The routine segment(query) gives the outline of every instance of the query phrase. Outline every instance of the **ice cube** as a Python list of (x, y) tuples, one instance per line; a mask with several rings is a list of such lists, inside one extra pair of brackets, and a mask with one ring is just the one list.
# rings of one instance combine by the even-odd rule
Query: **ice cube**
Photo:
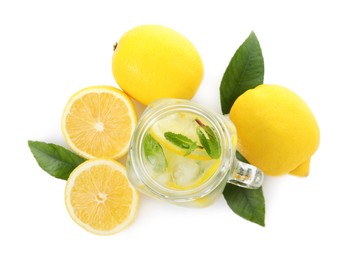
[(187, 161), (181, 161), (179, 162), (175, 165), (173, 174), (175, 183), (178, 185), (186, 186), (191, 185), (197, 180), (200, 171), (200, 167), (195, 161), (189, 160), (185, 160)]
[(164, 186), (165, 186), (169, 183), (171, 178), (170, 173), (166, 172), (161, 174), (160, 174), (155, 178), (158, 183)]

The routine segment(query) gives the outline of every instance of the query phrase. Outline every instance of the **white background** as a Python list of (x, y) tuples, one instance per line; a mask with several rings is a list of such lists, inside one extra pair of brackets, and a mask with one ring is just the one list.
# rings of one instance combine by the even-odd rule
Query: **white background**
[[(71, 1), (4, 1), (0, 2), (0, 43), (1, 133), (0, 232), (1, 240), (0, 259), (254, 259), (350, 259), (348, 248), (350, 230), (349, 113), (349, 72), (350, 47), (349, 32), (350, 16), (346, 1), (223, 1)], [(267, 177), (264, 186), (266, 205), (266, 228), (261, 227), (236, 216), (228, 207), (223, 197), (211, 207), (203, 209), (189, 209), (170, 205), (141, 196), (139, 211), (133, 224), (121, 233), (105, 238), (88, 233), (73, 222), (66, 211), (63, 198), (65, 182), (51, 177), (39, 168), (27, 147), (27, 140), (38, 140), (65, 145), (60, 128), (61, 113), (69, 97), (83, 87), (104, 84), (117, 86), (111, 74), (112, 47), (122, 34), (135, 26), (150, 23), (166, 25), (182, 33), (194, 43), (202, 57), (205, 69), (204, 79), (194, 100), (220, 112), (219, 85), (226, 66), (237, 48), (253, 29), (259, 38), (265, 61), (265, 83), (284, 85), (299, 94), (310, 106), (318, 120), (321, 131), (321, 144), (312, 161), (310, 176), (304, 179), (290, 176), (275, 178)]]

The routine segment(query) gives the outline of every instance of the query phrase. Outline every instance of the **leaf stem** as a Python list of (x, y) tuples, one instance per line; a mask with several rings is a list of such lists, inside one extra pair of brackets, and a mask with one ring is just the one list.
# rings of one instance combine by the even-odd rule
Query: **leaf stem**
[(200, 127), (205, 127), (205, 126), (200, 120), (196, 118), (195, 121)]

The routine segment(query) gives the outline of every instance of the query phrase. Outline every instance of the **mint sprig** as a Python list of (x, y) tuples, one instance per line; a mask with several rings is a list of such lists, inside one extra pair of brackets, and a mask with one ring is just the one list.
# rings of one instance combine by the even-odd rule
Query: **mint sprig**
[(170, 132), (165, 132), (164, 135), (165, 139), (177, 146), (185, 150), (185, 152), (184, 156), (187, 156), (193, 152), (196, 148), (201, 148), (196, 144), (198, 143), (194, 141), (186, 136), (182, 134)]
[[(194, 120), (200, 125), (197, 129), (197, 134), (199, 138), (200, 142), (208, 154), (212, 159), (217, 159), (219, 158), (221, 154), (221, 150), (220, 143), (216, 134), (213, 128), (209, 126), (205, 125), (198, 119)], [(203, 128), (204, 132), (202, 130)]]
[(164, 135), (165, 139), (177, 146), (185, 150), (184, 156), (187, 156), (197, 149), (204, 149), (207, 153), (212, 159), (216, 159), (220, 157), (221, 153), (220, 143), (216, 134), (213, 128), (202, 123), (199, 119), (195, 119), (195, 122), (199, 125), (196, 131), (201, 145), (198, 145), (197, 142), (182, 134), (178, 133), (169, 132), (165, 132)]
[(149, 134), (145, 137), (143, 147), (144, 154), (146, 158), (156, 172), (162, 172), (166, 170), (168, 164), (162, 148), (160, 144)]

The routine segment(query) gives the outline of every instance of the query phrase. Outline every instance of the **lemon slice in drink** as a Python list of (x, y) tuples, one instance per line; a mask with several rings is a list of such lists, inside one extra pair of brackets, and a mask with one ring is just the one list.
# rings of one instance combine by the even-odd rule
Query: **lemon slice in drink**
[[(151, 136), (162, 146), (172, 152), (176, 154), (184, 156), (186, 154), (186, 150), (182, 149), (166, 139), (164, 136), (164, 132), (171, 132), (177, 134), (181, 134), (187, 137), (196, 142), (199, 146), (200, 144), (199, 138), (196, 132), (198, 125), (194, 119), (200, 119), (205, 125), (207, 121), (196, 115), (188, 113), (180, 112), (169, 115), (159, 120), (151, 127), (150, 132)], [(204, 149), (197, 149), (185, 157), (187, 158), (197, 160), (210, 160), (211, 158)]]

